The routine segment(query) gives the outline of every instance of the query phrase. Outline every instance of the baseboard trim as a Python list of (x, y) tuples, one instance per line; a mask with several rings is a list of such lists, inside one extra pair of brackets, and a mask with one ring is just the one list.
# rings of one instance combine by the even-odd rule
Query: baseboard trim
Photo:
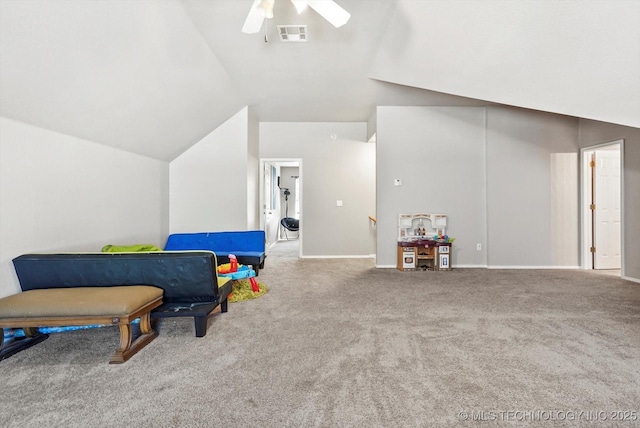
[(640, 283), (640, 279), (626, 276), (621, 276), (621, 280), (622, 279), (633, 282), (638, 283)]
[(505, 266), (487, 266), (488, 269), (530, 269), (547, 270), (552, 269), (577, 270), (582, 268), (579, 266), (518, 266), (509, 265)]
[[(581, 268), (578, 266), (499, 266), (477, 265), (452, 265), (452, 269), (508, 269), (512, 270), (523, 269), (528, 269), (532, 270), (536, 269), (543, 270), (554, 269), (577, 270)], [(396, 265), (376, 265), (376, 268), (396, 268)], [(634, 280), (639, 282), (640, 280)]]
[(487, 267), (487, 265), (452, 265), (452, 269), (459, 268), (463, 269), (468, 268), (472, 268), (476, 269), (481, 268), (486, 269)]
[(310, 256), (308, 255), (304, 255), (299, 258), (314, 259), (366, 259), (375, 258), (375, 255), (314, 255)]

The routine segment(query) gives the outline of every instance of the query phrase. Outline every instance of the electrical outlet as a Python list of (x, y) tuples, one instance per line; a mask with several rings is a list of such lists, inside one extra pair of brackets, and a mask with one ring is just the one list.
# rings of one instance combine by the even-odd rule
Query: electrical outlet
[(477, 243), (477, 251), (481, 251), (482, 249), (482, 247), (480, 243)]

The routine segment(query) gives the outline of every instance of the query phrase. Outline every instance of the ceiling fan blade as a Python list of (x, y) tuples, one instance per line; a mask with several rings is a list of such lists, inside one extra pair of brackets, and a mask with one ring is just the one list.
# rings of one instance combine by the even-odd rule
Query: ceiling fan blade
[(291, 0), (298, 14), (300, 14), (307, 8), (308, 4), (308, 0)]
[(263, 0), (255, 0), (250, 8), (249, 13), (242, 28), (242, 32), (248, 34), (253, 34), (259, 32), (262, 26), (263, 22), (265, 18), (265, 14), (263, 10), (259, 7)]
[(349, 20), (351, 15), (344, 9), (332, 0), (308, 0), (308, 6), (315, 10), (319, 14), (336, 27), (339, 27), (343, 25)]

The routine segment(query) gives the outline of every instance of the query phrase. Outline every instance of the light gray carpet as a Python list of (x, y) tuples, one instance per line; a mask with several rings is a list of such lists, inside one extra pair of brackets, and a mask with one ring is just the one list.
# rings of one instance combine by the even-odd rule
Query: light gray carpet
[(640, 412), (640, 284), (583, 271), (551, 270), (504, 270), (460, 269), (449, 272), (404, 272), (375, 269), (373, 259), (297, 259), (296, 241), (276, 245), (258, 279), (270, 286), (270, 292), (255, 300), (230, 304), (228, 313), (211, 316), (207, 337), (195, 338), (191, 319), (164, 319), (157, 339), (123, 365), (106, 364), (118, 343), (118, 331), (112, 327), (53, 335), (46, 341), (0, 363), (0, 427), (302, 427), (589, 426), (639, 426), (640, 421), (615, 422), (616, 411)]

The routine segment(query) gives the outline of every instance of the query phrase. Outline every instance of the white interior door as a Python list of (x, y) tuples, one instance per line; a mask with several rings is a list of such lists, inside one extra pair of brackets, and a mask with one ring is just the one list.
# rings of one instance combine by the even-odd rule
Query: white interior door
[(621, 198), (620, 149), (595, 150), (595, 168), (594, 191), (595, 195), (594, 238), (595, 250), (594, 269), (621, 269)]

